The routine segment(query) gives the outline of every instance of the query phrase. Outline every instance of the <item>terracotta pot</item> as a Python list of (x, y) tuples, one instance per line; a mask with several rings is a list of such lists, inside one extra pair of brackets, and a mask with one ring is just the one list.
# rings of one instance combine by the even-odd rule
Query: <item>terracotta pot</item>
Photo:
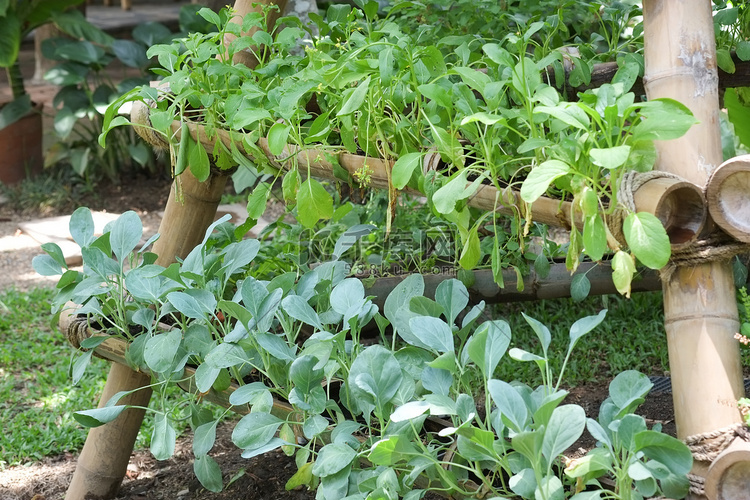
[(0, 130), (0, 150), (2, 154), (0, 158), (0, 182), (6, 185), (16, 184), (25, 178), (41, 173), (43, 166), (43, 159), (42, 140), (43, 136), (42, 115), (43, 104), (39, 103), (34, 105), (34, 110), (22, 119), (6, 128)]

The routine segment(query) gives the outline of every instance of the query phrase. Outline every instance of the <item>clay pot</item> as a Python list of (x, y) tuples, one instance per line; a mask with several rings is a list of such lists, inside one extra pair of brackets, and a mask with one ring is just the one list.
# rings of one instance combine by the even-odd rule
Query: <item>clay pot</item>
[(0, 182), (6, 185), (16, 184), (25, 178), (35, 175), (41, 172), (43, 168), (43, 159), (42, 140), (43, 136), (42, 115), (43, 104), (39, 103), (34, 105), (33, 111), (23, 118), (0, 131), (0, 169)]

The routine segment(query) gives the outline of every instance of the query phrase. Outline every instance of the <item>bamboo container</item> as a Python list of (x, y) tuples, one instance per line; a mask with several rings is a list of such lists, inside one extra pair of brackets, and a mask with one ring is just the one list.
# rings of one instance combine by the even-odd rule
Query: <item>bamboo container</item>
[[(738, 344), (733, 337), (739, 326), (732, 272), (729, 261), (713, 260), (700, 265), (679, 267), (663, 281), (665, 320), (678, 437), (684, 438), (731, 426), (741, 421), (736, 401), (744, 392)], [(704, 0), (685, 0), (678, 2), (659, 0), (645, 0), (644, 5), (645, 67), (644, 85), (649, 98), (672, 97), (689, 107), (700, 122), (680, 139), (657, 143), (659, 169), (679, 175), (702, 188), (721, 161), (722, 155), (718, 118), (719, 114), (718, 83), (711, 3)], [(696, 461), (692, 472), (704, 478), (708, 464)]]
[[(672, 178), (657, 178), (644, 182), (633, 195), (636, 210), (652, 212), (663, 223), (673, 245), (685, 244), (694, 241), (703, 230), (707, 216), (702, 190), (690, 182)], [(324, 149), (307, 149), (299, 151), (290, 145), (280, 157), (270, 152), (266, 138), (260, 138), (256, 145), (275, 167), (287, 170), (296, 167), (304, 174), (323, 179), (336, 180), (333, 163), (328, 159), (333, 155), (341, 167), (351, 175), (367, 166), (371, 173), (370, 188), (389, 189), (388, 171), (392, 166), (393, 162)], [(468, 205), (487, 211), (494, 211), (503, 215), (525, 214), (527, 208), (518, 191), (509, 188), (501, 191), (492, 185), (482, 184), (467, 201)], [(580, 211), (576, 210), (574, 215), (570, 202), (541, 197), (529, 207), (533, 221), (569, 230), (574, 224), (581, 230), (583, 225)], [(244, 149), (241, 133), (217, 129), (214, 137), (209, 137), (201, 124), (187, 123), (192, 138), (212, 152), (217, 141), (230, 148), (232, 143), (251, 160), (257, 160), (255, 151)], [(135, 103), (133, 111), (140, 123), (146, 123), (149, 109), (142, 103)], [(181, 137), (182, 130), (180, 121), (174, 121), (171, 127), (176, 139)], [(418, 196), (423, 194), (407, 186), (403, 191)], [(431, 161), (426, 157), (425, 163)]]
[(706, 193), (709, 211), (713, 220), (726, 232), (739, 241), (750, 244), (750, 155), (744, 155), (727, 160), (714, 172), (708, 182)]

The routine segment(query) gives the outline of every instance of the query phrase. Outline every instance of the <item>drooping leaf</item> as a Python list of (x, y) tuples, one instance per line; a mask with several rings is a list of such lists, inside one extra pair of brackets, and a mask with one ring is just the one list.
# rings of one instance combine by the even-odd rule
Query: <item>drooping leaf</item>
[(548, 160), (531, 169), (528, 176), (524, 181), (521, 187), (520, 193), (521, 197), (525, 202), (530, 203), (535, 201), (546, 192), (552, 182), (558, 178), (570, 173), (570, 167), (565, 163), (559, 160)]
[(150, 451), (157, 460), (166, 460), (174, 454), (176, 442), (176, 432), (169, 419), (164, 413), (156, 413), (154, 419), (154, 428), (151, 440)]
[(669, 237), (660, 220), (652, 214), (647, 212), (629, 213), (623, 224), (623, 231), (626, 240), (632, 252), (639, 260), (644, 265), (652, 269), (660, 269), (667, 264), (671, 255), (671, 248)]
[(297, 218), (304, 227), (311, 228), (321, 219), (330, 219), (333, 215), (333, 200), (331, 196), (317, 180), (308, 177), (299, 188), (297, 195)]

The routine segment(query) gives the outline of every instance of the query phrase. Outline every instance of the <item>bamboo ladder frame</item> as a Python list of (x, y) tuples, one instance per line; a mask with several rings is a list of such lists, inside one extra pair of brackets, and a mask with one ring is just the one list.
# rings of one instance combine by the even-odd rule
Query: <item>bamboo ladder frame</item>
[[(738, 347), (732, 337), (739, 327), (731, 268), (726, 258), (698, 264), (678, 265), (663, 281), (665, 316), (678, 434), (682, 439), (727, 427), (736, 428), (741, 421), (736, 402), (743, 390)], [(644, 3), (644, 20), (647, 45), (645, 87), (649, 97), (673, 97), (688, 105), (701, 122), (682, 139), (659, 144), (660, 170), (678, 175), (693, 183), (701, 193), (722, 157), (718, 125), (718, 91), (710, 4), (704, 0), (673, 2), (651, 0)], [(91, 430), (66, 498), (107, 498), (115, 493), (122, 479), (132, 447), (143, 417), (143, 411), (129, 409), (111, 424)], [(218, 172), (203, 184), (197, 182), (187, 171), (180, 179), (185, 204), (175, 202), (174, 186), (160, 230), (163, 235), (154, 250), (160, 255), (184, 257), (199, 241), (213, 217), (227, 177)], [(697, 462), (694, 471), (700, 480), (707, 476), (705, 490), (711, 498), (726, 500), (738, 498), (735, 493), (750, 490), (750, 451), (745, 443), (737, 440), (712, 463)], [(680, 200), (675, 200), (674, 183), (662, 179), (649, 182), (633, 195), (638, 206), (653, 212)], [(149, 378), (114, 362), (100, 405), (117, 391), (134, 389), (148, 384)], [(146, 389), (131, 395), (128, 404), (146, 406), (151, 391)], [(251, 11), (250, 0), (237, 0), (235, 7), (240, 15)], [(695, 243), (695, 238), (675, 239), (671, 241), (683, 247)], [(166, 266), (174, 259), (163, 257), (157, 262)], [(250, 66), (256, 63), (251, 57), (242, 61)], [(716, 226), (700, 223), (710, 231)], [(485, 209), (498, 209), (491, 202)], [(199, 141), (199, 131), (190, 130)], [(746, 241), (729, 231), (737, 240)], [(659, 47), (653, 53), (647, 47)], [(549, 216), (557, 219), (559, 212)], [(324, 168), (319, 173), (326, 177)]]

